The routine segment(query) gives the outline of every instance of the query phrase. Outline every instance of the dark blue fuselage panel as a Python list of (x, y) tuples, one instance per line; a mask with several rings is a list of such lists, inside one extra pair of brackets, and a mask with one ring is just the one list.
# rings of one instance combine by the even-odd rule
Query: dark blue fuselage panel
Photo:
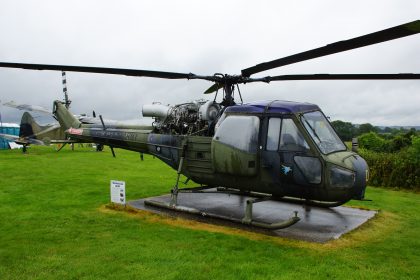
[(309, 103), (304, 103), (288, 101), (256, 101), (254, 102), (248, 103), (241, 105), (230, 106), (226, 110), (226, 112), (249, 113), (264, 113), (262, 112), (271, 113), (296, 113), (312, 111), (321, 109), (317, 105)]

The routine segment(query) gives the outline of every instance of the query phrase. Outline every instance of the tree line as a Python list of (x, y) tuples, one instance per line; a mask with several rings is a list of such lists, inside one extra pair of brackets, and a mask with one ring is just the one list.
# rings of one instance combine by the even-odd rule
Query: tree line
[(397, 135), (401, 135), (409, 132), (415, 134), (417, 131), (413, 128), (409, 128), (401, 127), (397, 128), (393, 127), (384, 127), (374, 126), (370, 123), (366, 123), (358, 125), (352, 124), (351, 122), (347, 122), (339, 120), (336, 120), (331, 122), (333, 126), (337, 133), (343, 141), (351, 141), (352, 138), (360, 136), (360, 135), (372, 132), (376, 133), (385, 137), (391, 138)]

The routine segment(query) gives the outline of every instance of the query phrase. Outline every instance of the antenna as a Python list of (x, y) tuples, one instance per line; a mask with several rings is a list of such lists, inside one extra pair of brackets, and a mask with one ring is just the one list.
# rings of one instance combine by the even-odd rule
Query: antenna
[(66, 76), (66, 72), (64, 71), (62, 71), (62, 81), (63, 87), (64, 99), (64, 103), (66, 108), (69, 109), (71, 102), (71, 100), (69, 100), (67, 92)]

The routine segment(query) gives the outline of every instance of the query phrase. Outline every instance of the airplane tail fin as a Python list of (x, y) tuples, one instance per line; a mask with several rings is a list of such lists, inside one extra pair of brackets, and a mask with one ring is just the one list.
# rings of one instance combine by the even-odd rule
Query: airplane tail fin
[(43, 126), (38, 124), (31, 114), (26, 111), (22, 116), (20, 125), (19, 138), (22, 143), (41, 145), (50, 143), (51, 139), (56, 140), (62, 140), (66, 139), (64, 132), (58, 124), (48, 125)]
[(26, 112), (24, 112), (21, 119), (19, 137), (32, 137), (32, 136), (37, 134), (46, 128), (42, 126), (37, 123), (30, 113)]
[(81, 126), (81, 122), (76, 118), (74, 116), (62, 103), (61, 101), (54, 101), (54, 106), (53, 113), (59, 122), (62, 129), (66, 130), (70, 128), (78, 128)]

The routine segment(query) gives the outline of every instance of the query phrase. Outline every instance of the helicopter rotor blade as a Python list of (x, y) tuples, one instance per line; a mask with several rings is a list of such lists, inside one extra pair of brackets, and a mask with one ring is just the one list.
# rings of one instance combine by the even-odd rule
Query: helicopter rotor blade
[(111, 74), (131, 76), (142, 77), (162, 78), (169, 79), (194, 79), (195, 75), (191, 73), (186, 73), (168, 72), (158, 71), (142, 70), (134, 69), (112, 68), (100, 67), (78, 66), (61, 65), (39, 64), (20, 63), (0, 62), (0, 67), (9, 68), (17, 68), (35, 70), (67, 71), (72, 72), (85, 72), (90, 73)]
[(242, 70), (242, 76), (249, 77), (253, 74), (279, 67), (316, 58), (363, 47), (388, 41), (420, 33), (420, 20), (415, 21), (400, 25), (380, 31), (347, 40), (336, 42), (325, 46), (278, 59), (256, 65)]
[(400, 73), (396, 74), (303, 74), (289, 75), (269, 76), (262, 78), (262, 81), (268, 82), (273, 81), (280, 81), (303, 80), (409, 80), (420, 79), (420, 74), (406, 73)]
[(205, 91), (204, 94), (209, 94), (217, 91), (222, 88), (223, 88), (223, 84), (219, 83), (215, 83)]

